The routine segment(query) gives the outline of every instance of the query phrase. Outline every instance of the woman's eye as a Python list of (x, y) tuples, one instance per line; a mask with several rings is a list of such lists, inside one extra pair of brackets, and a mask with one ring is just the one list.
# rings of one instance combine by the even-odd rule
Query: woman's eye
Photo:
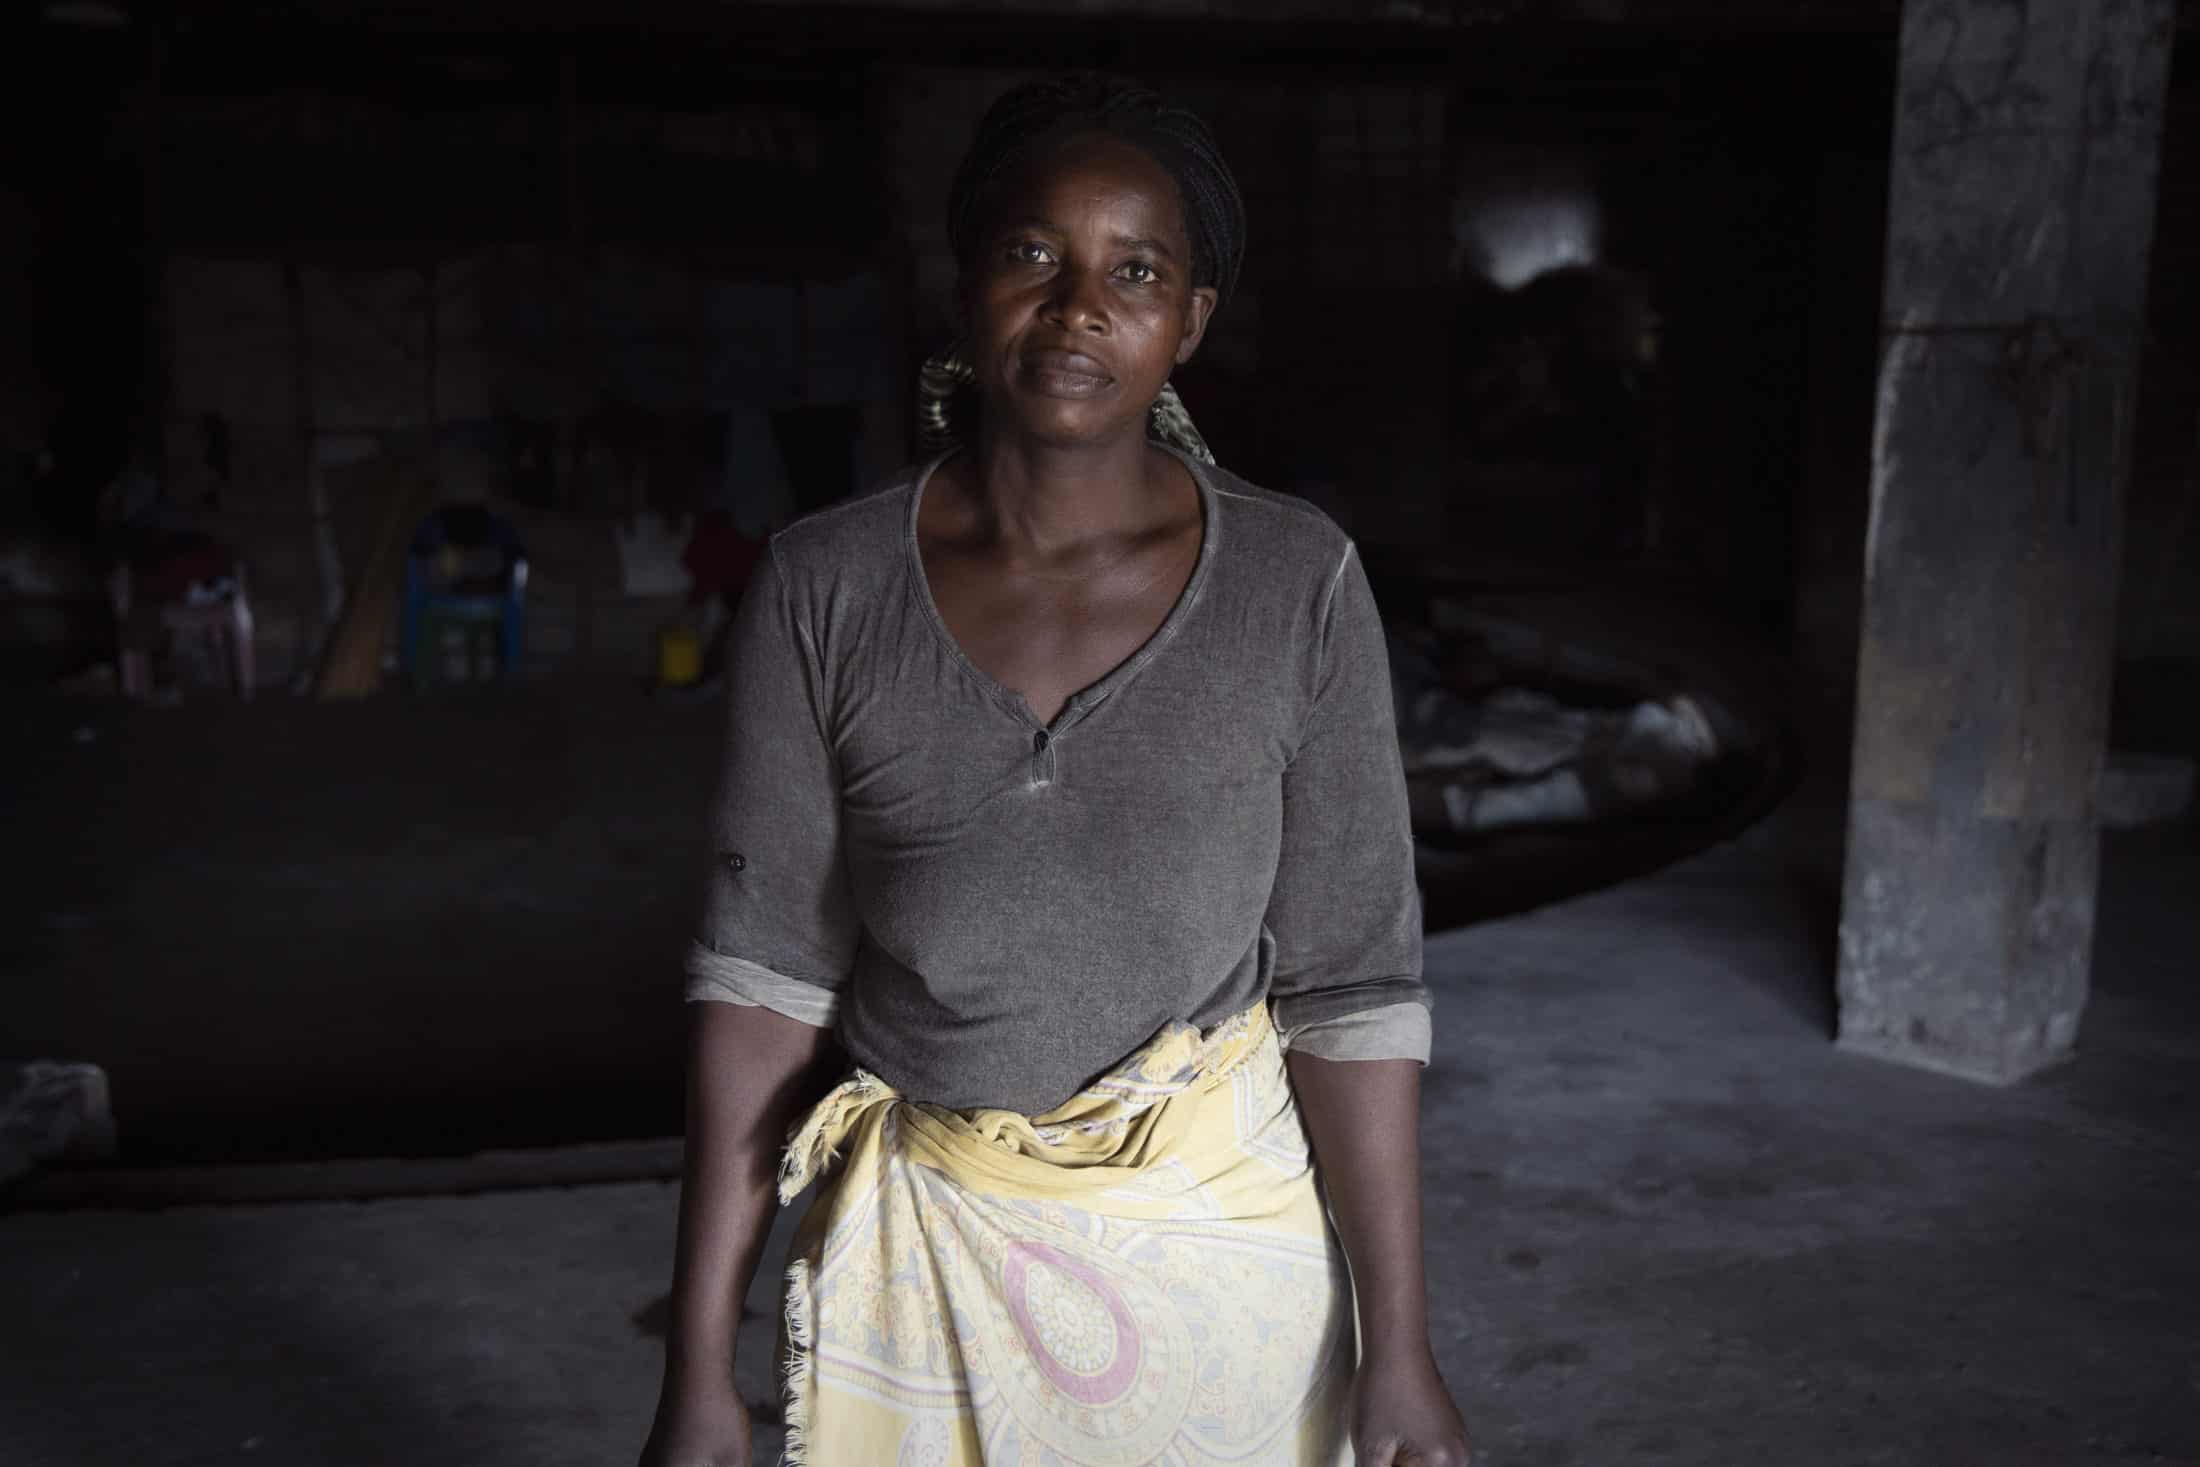
[(1158, 279), (1158, 275), (1150, 264), (1143, 261), (1130, 261), (1121, 268), (1121, 273), (1134, 284), (1149, 284)]
[(1034, 241), (1023, 241), (1011, 246), (1009, 251), (1011, 259), (1022, 264), (1044, 264), (1049, 262), (1051, 256), (1046, 247)]

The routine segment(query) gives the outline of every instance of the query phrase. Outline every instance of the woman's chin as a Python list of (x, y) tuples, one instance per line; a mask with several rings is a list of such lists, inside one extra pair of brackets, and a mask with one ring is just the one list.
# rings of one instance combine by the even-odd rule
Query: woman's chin
[(1103, 447), (1130, 437), (1143, 437), (1145, 413), (1125, 413), (1119, 403), (1037, 396), (1021, 398), (998, 419), (1014, 436), (1054, 448)]

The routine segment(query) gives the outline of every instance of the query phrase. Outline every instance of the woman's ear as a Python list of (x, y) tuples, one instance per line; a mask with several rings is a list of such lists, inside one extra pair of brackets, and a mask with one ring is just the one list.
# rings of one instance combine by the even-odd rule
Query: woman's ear
[(1176, 364), (1181, 365), (1192, 359), (1204, 337), (1205, 330), (1218, 301), (1218, 293), (1213, 287), (1198, 287), (1191, 292), (1187, 302), (1186, 330), (1181, 338), (1175, 356)]

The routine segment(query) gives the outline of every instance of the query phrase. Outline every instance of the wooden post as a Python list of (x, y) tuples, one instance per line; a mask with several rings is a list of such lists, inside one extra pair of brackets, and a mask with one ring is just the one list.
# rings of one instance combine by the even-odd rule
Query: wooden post
[(1840, 1044), (1855, 1051), (1988, 1082), (2010, 1083), (2070, 1055), (2087, 997), (2097, 881), (2097, 787), (2105, 749), (2127, 430), (2137, 368), (2173, 0), (2046, 0), (2013, 9), (1994, 0), (1907, 0), (1899, 58), (1840, 962)]

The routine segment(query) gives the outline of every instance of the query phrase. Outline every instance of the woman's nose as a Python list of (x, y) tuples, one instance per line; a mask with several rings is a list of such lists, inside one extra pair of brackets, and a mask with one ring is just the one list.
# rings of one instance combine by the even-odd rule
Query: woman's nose
[(1047, 303), (1048, 314), (1066, 329), (1105, 332), (1108, 322), (1101, 278), (1093, 272), (1064, 268), (1055, 278), (1053, 291)]

